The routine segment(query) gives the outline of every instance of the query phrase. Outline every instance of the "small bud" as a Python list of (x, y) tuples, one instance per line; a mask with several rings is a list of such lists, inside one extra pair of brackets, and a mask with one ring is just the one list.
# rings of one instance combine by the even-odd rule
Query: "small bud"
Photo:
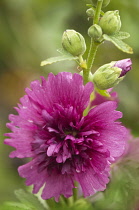
[(100, 42), (102, 38), (102, 30), (100, 26), (96, 24), (92, 25), (88, 30), (88, 35), (92, 38), (94, 38), (92, 39), (96, 42)]
[(106, 64), (102, 66), (94, 73), (93, 77), (93, 81), (95, 85), (98, 89), (105, 90), (113, 87), (119, 83), (123, 78), (122, 77), (120, 78), (121, 71), (122, 71), (121, 69), (117, 67), (113, 67), (113, 62), (109, 64)]
[(119, 32), (119, 31), (121, 27), (121, 22), (119, 14), (119, 11), (117, 10), (115, 11), (110, 11), (106, 12), (102, 18), (100, 20), (99, 25), (101, 26), (102, 30), (104, 33), (105, 34), (111, 35), (116, 33)]
[(125, 75), (126, 75), (127, 72), (131, 70), (132, 66), (132, 62), (131, 59), (122, 59), (124, 60), (120, 60), (115, 63), (114, 67), (117, 67), (122, 69), (120, 76), (121, 77)]
[(88, 17), (93, 18), (94, 16), (94, 10), (92, 8), (88, 8), (90, 9), (87, 9), (86, 13)]
[[(110, 0), (103, 0), (102, 7), (106, 7), (110, 2)], [(92, 3), (95, 7), (97, 4), (98, 0), (92, 0)]]
[(79, 33), (74, 30), (67, 30), (63, 33), (62, 40), (62, 45), (65, 50), (74, 56), (76, 56), (83, 55), (86, 50), (86, 44), (83, 36)]

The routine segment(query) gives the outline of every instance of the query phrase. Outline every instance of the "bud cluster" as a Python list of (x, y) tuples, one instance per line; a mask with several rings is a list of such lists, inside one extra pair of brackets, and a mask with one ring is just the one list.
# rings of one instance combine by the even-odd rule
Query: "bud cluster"
[[(103, 17), (101, 17), (99, 22), (97, 26), (97, 24), (92, 25), (88, 30), (88, 35), (92, 38), (93, 38), (95, 42), (101, 42), (102, 40), (102, 36), (103, 34), (112, 35), (118, 33), (121, 27), (121, 22), (119, 14), (119, 11), (117, 10), (115, 11), (109, 11), (104, 14)], [(91, 7), (88, 11), (88, 15), (92, 16), (93, 18), (93, 13), (91, 9)]]
[[(102, 37), (103, 34), (112, 35), (113, 35), (119, 32), (121, 27), (121, 22), (118, 9), (114, 11), (108, 11), (102, 15), (97, 23), (97, 25), (95, 24), (91, 26), (88, 30), (88, 35), (96, 42), (101, 42), (103, 40)], [(98, 0), (90, 0), (92, 4), (93, 7), (88, 9), (86, 12), (89, 18), (94, 18), (96, 13), (94, 8), (95, 6), (96, 8), (100, 1)], [(110, 2), (110, 0), (103, 0), (102, 5), (102, 7), (106, 7)]]
[[(89, 18), (94, 18), (94, 22), (98, 24), (93, 24), (88, 30), (88, 34), (96, 45), (94, 46), (97, 46), (104, 41), (104, 34), (107, 34), (108, 36), (112, 36), (116, 34), (120, 31), (121, 27), (121, 22), (118, 10), (112, 11), (108, 11), (104, 13), (100, 11), (99, 10), (100, 14), (98, 19), (96, 18), (97, 16), (97, 9), (102, 2), (102, 7), (106, 7), (110, 2), (110, 0), (90, 0), (92, 7), (87, 10), (86, 12)], [(125, 75), (131, 68), (132, 63), (130, 59), (125, 59), (123, 60), (117, 61), (106, 64), (102, 66), (93, 74), (90, 72), (88, 72), (88, 81), (92, 81), (98, 89), (103, 90), (105, 90), (115, 86), (116, 85), (123, 79)], [(86, 45), (84, 37), (79, 33), (74, 30), (66, 30), (63, 34), (62, 41), (62, 45), (65, 51), (66, 51), (72, 55), (78, 57), (79, 61), (79, 65), (81, 69), (85, 70), (90, 67), (88, 67), (90, 63), (88, 64), (89, 59), (85, 60), (83, 60), (82, 55), (85, 53), (86, 49)], [(83, 74), (83, 71), (79, 73)], [(95, 12), (95, 8), (96, 6), (96, 10)]]

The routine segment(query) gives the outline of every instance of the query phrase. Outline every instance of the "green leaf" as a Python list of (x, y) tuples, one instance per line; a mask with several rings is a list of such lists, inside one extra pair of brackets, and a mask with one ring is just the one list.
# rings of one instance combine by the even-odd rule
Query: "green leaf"
[(76, 60), (79, 58), (77, 56), (75, 57), (69, 54), (65, 54), (65, 55), (54, 57), (49, 58), (41, 62), (41, 66), (42, 66), (54, 63), (67, 60)]
[(3, 206), (2, 205), (1, 210), (16, 210), (14, 209), (19, 210), (35, 210), (35, 208), (31, 208), (27, 206), (24, 204), (16, 202), (5, 202)]
[(125, 43), (120, 39), (114, 36), (109, 36), (105, 34), (103, 36), (104, 40), (110, 41), (111, 42), (120, 50), (126, 53), (133, 54), (133, 51), (131, 47)]
[(45, 210), (45, 209), (42, 204), (41, 204), (36, 196), (31, 193), (27, 192), (23, 191), (25, 190), (20, 189), (18, 190), (16, 190), (15, 193), (16, 196), (21, 203), (30, 207), (31, 208), (33, 209), (31, 210), (39, 210), (37, 209), (41, 210)]
[(123, 40), (121, 39), (126, 39), (130, 37), (130, 34), (126, 32), (119, 31), (119, 32), (113, 35), (115, 38), (119, 39)]

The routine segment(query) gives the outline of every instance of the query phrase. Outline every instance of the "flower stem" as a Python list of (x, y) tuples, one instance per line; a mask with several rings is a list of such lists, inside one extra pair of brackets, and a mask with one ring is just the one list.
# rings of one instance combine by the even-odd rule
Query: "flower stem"
[(77, 188), (73, 188), (73, 196), (74, 202), (76, 202), (78, 198), (78, 184), (79, 183), (75, 182), (75, 187)]
[(93, 24), (98, 24), (101, 11), (103, 0), (98, 0), (96, 9), (95, 13), (95, 17), (94, 18)]
[[(89, 72), (91, 71), (92, 65), (93, 65), (96, 54), (98, 47), (101, 43), (95, 42), (94, 43), (93, 39), (91, 39), (91, 42), (89, 51), (87, 61), (87, 69), (83, 69), (83, 73), (84, 83), (86, 84), (88, 82)], [(98, 0), (96, 8), (95, 15), (94, 19), (93, 24), (98, 24), (101, 11), (101, 7), (102, 7), (103, 0)]]
[(100, 43), (97, 43), (92, 40), (94, 39), (91, 39), (91, 43), (89, 52), (87, 60), (87, 65), (88, 75), (89, 77), (89, 72), (91, 71), (92, 65), (93, 65), (97, 50)]

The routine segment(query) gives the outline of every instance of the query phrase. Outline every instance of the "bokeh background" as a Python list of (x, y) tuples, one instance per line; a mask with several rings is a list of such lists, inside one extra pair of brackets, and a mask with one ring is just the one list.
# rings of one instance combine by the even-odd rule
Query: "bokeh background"
[[(12, 149), (2, 143), (4, 139), (3, 135), (5, 132), (9, 132), (5, 125), (8, 120), (8, 115), (11, 113), (16, 113), (13, 108), (19, 102), (19, 98), (24, 95), (24, 88), (29, 86), (31, 80), (38, 79), (42, 75), (46, 75), (50, 72), (56, 73), (60, 71), (66, 71), (77, 72), (75, 62), (65, 62), (53, 64), (50, 66), (44, 67), (40, 67), (40, 62), (49, 57), (58, 55), (57, 49), (61, 48), (61, 37), (65, 29), (73, 29), (81, 33), (85, 38), (88, 46), (90, 40), (86, 33), (92, 21), (87, 21), (86, 10), (86, 4), (87, 0), (14, 0), (0, 0), (0, 95), (0, 132), (1, 136), (0, 141), (0, 203), (6, 200), (15, 200), (13, 190), (24, 187), (24, 180), (19, 177), (17, 171), (18, 165), (24, 164), (24, 160), (15, 159), (11, 159), (7, 156)], [(119, 110), (123, 112), (124, 116), (122, 120), (125, 125), (132, 130), (132, 132), (135, 136), (139, 136), (139, 53), (139, 0), (111, 0), (111, 2), (107, 9), (112, 10), (119, 9), (122, 21), (122, 31), (126, 31), (130, 33), (131, 37), (125, 41), (134, 48), (134, 55), (129, 55), (121, 52), (113, 45), (109, 43), (103, 44), (98, 51), (94, 66), (94, 70), (100, 66), (113, 60), (118, 60), (131, 57), (133, 62), (133, 70), (129, 72), (124, 81), (119, 86), (115, 88), (118, 91), (120, 100)]]

